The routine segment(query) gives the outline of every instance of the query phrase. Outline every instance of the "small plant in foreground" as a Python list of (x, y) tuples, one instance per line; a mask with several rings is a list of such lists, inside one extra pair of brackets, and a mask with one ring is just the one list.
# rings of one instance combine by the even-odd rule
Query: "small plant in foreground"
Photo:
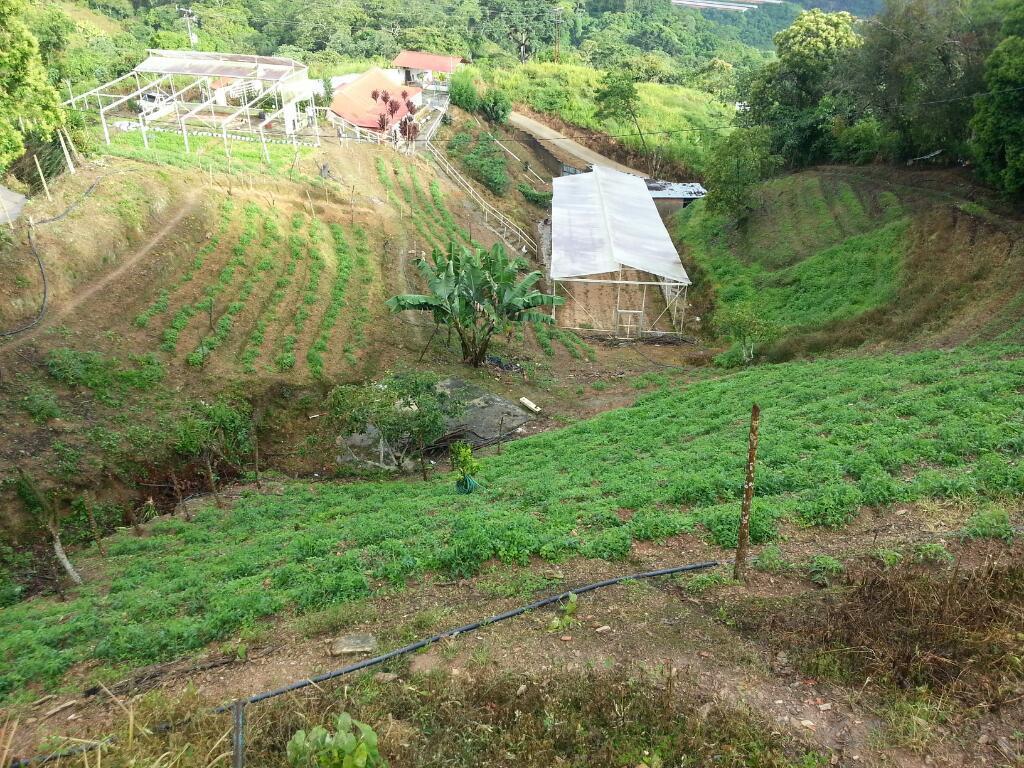
[(548, 627), (548, 632), (562, 632), (569, 629), (577, 624), (576, 614), (578, 609), (578, 596), (574, 593), (569, 596), (566, 602), (562, 604), (560, 611), (560, 615), (553, 618)]
[(808, 574), (811, 582), (820, 587), (829, 587), (835, 579), (842, 575), (844, 568), (841, 562), (831, 556), (825, 555), (819, 555), (812, 558), (808, 566)]
[(771, 573), (779, 573), (788, 570), (791, 566), (789, 562), (785, 559), (779, 547), (774, 544), (770, 544), (763, 549), (756, 557), (753, 562), (754, 567), (760, 570)]
[(334, 734), (319, 725), (308, 732), (299, 730), (287, 744), (286, 752), (289, 765), (293, 768), (368, 768), (388, 765), (378, 750), (378, 737), (370, 726), (354, 720), (345, 712), (336, 719)]
[(471, 446), (464, 442), (459, 441), (451, 446), (451, 461), (453, 470), (459, 474), (460, 478), (456, 483), (456, 489), (463, 494), (470, 494), (479, 487), (479, 483), (475, 480), (474, 476), (479, 470), (479, 461), (473, 457)]
[(689, 594), (694, 595), (702, 594), (715, 587), (733, 584), (733, 581), (723, 574), (712, 572), (705, 572), (693, 576), (686, 580), (684, 588)]
[(967, 539), (988, 539), (1001, 540), (1007, 543), (1011, 543), (1015, 535), (1006, 510), (997, 506), (990, 506), (978, 510), (970, 517), (965, 526), (963, 534)]
[(892, 568), (897, 566), (903, 561), (903, 554), (897, 550), (890, 549), (882, 547), (876, 549), (871, 553), (871, 557), (880, 564), (883, 568)]
[(954, 561), (954, 557), (942, 543), (927, 542), (919, 544), (914, 548), (913, 557), (914, 561), (918, 563), (939, 564), (950, 563)]

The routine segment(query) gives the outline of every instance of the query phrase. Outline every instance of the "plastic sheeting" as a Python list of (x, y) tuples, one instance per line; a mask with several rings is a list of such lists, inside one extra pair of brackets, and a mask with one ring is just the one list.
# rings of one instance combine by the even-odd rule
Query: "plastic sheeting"
[(551, 276), (553, 280), (579, 278), (618, 272), (621, 267), (635, 268), (667, 280), (689, 285), (690, 281), (681, 263), (674, 245), (643, 179), (596, 165), (592, 172), (556, 178), (553, 183), (552, 245)]

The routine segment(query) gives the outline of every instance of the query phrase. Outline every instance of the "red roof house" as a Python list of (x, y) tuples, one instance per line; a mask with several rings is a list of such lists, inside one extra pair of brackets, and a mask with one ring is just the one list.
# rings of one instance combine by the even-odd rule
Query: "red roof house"
[(402, 51), (395, 59), (392, 64), (395, 68), (428, 72), (451, 74), (461, 65), (465, 63), (464, 59), (460, 56), (411, 51)]
[[(402, 92), (407, 92), (409, 101), (418, 106), (422, 101), (422, 89), (411, 85), (404, 86), (397, 84), (380, 69), (372, 69), (353, 81), (342, 86), (335, 92), (330, 108), (333, 113), (348, 122), (363, 128), (379, 129), (379, 116), (386, 113), (389, 117), (389, 125), (396, 124), (409, 114), (409, 110), (401, 96)], [(392, 116), (387, 107), (380, 99), (374, 100), (373, 91), (380, 93), (387, 92), (399, 105), (398, 111)]]

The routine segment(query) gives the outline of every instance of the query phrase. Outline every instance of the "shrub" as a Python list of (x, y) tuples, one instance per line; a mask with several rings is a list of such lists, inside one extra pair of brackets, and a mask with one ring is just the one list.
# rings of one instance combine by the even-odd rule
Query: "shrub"
[(452, 104), (468, 112), (476, 112), (480, 107), (480, 98), (472, 74), (464, 70), (460, 70), (452, 75), (450, 82), (450, 88), (449, 92)]
[(913, 555), (913, 560), (918, 563), (940, 564), (953, 562), (955, 559), (945, 546), (940, 543), (927, 542), (919, 544), (914, 548)]
[(763, 549), (754, 559), (753, 563), (754, 567), (760, 570), (771, 573), (780, 573), (786, 571), (791, 567), (789, 562), (785, 560), (779, 547), (774, 544), (770, 544)]
[(967, 539), (990, 539), (1001, 540), (1007, 543), (1013, 542), (1014, 532), (1007, 511), (999, 506), (988, 506), (975, 512), (966, 523), (963, 533)]
[(472, 176), (482, 183), (492, 192), (497, 195), (503, 195), (507, 191), (509, 183), (506, 157), (490, 134), (482, 133), (477, 136), (474, 146), (469, 150), (463, 142), (457, 142), (458, 135), (448, 144), (451, 152), (460, 154), (461, 160)]
[(528, 202), (545, 209), (550, 209), (552, 205), (553, 193), (549, 192), (538, 191), (526, 183), (521, 183), (516, 186), (518, 190)]
[(489, 88), (484, 94), (480, 101), (480, 111), (489, 122), (500, 124), (505, 124), (508, 120), (510, 114), (512, 110), (512, 103), (510, 98), (503, 90), (496, 88)]
[(836, 161), (860, 164), (885, 161), (893, 158), (897, 153), (898, 138), (894, 133), (887, 131), (877, 118), (869, 117), (856, 122), (838, 133), (833, 154)]
[(829, 587), (833, 581), (843, 574), (844, 568), (841, 562), (831, 556), (825, 555), (819, 555), (812, 558), (807, 568), (809, 577), (812, 583), (821, 587)]

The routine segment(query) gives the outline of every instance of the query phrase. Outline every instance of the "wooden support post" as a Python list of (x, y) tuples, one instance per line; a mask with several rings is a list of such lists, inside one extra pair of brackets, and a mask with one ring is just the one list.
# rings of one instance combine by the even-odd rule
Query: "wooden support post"
[(744, 486), (737, 546), (733, 577), (737, 581), (744, 579), (746, 574), (746, 562), (749, 546), (749, 524), (754, 491), (754, 475), (759, 436), (760, 408), (755, 402), (752, 407), (748, 446), (748, 459)]
[(38, 159), (38, 156), (34, 154), (33, 157), (36, 168), (44, 189), (48, 201), (52, 201), (52, 197), (50, 193), (46, 179)]
[(244, 768), (245, 764), (245, 730), (246, 724), (245, 709), (246, 705), (244, 701), (239, 700), (234, 703), (231, 708), (233, 718), (232, 729), (232, 768)]
[(8, 225), (11, 231), (15, 231), (14, 221), (13, 217), (10, 212), (1, 193), (0, 195), (0, 209), (2, 209), (5, 219), (7, 219)]
[[(75, 167), (72, 161), (69, 150), (59, 129), (57, 134), (65, 159), (69, 173), (74, 175), (75, 171)], [(107, 136), (107, 142), (109, 145), (109, 136), (107, 132), (106, 124), (104, 120), (104, 131)]]

